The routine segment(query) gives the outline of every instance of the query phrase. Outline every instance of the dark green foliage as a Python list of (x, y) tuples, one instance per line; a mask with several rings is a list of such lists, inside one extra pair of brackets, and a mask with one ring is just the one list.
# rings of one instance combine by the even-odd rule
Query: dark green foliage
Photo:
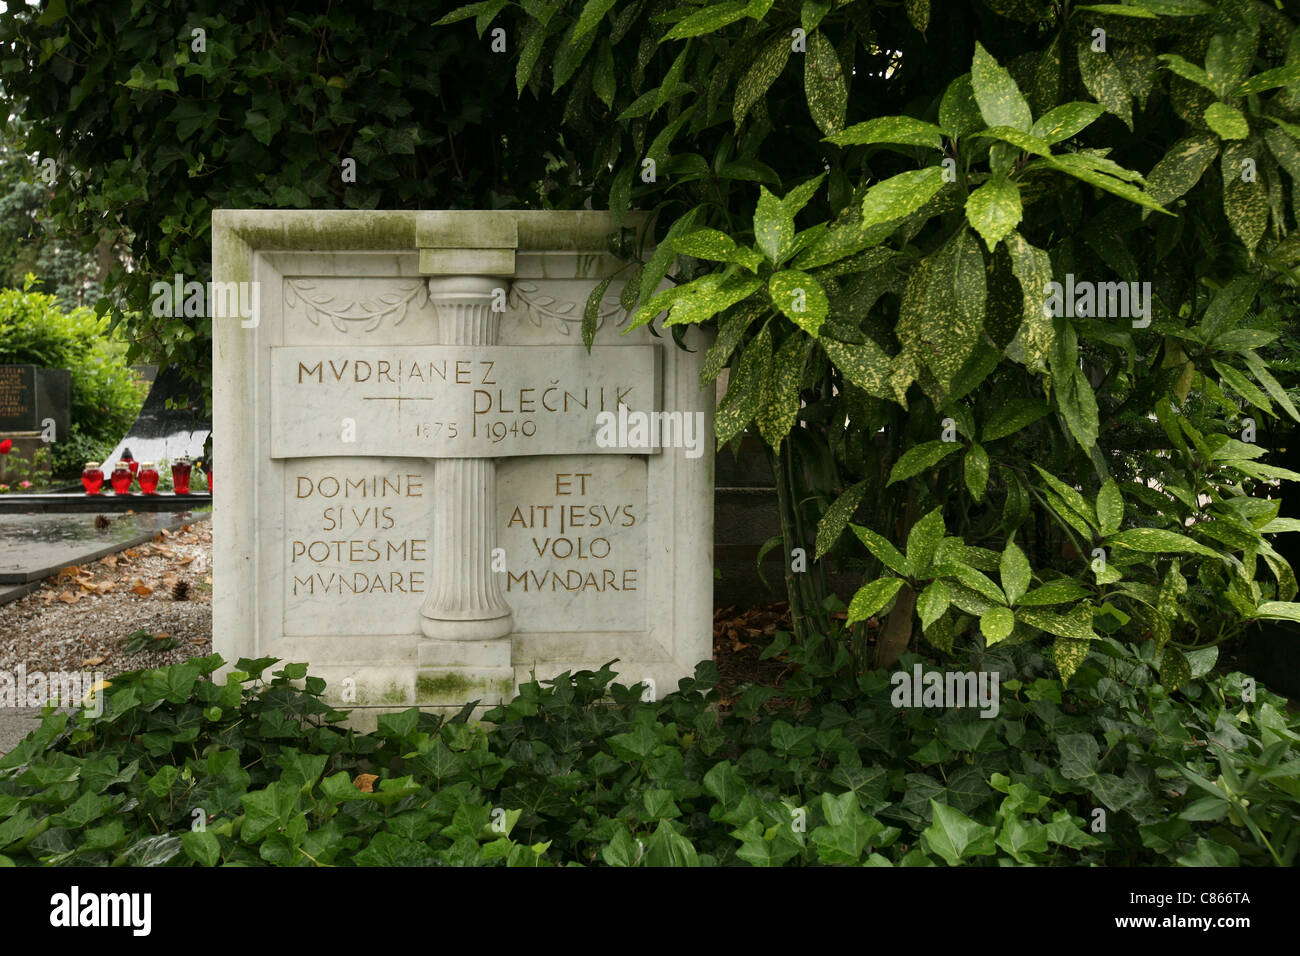
[[(149, 284), (179, 274), (200, 283), (210, 277), (209, 215), (214, 208), (490, 208), (541, 204), (547, 192), (558, 205), (576, 205), (547, 174), (560, 152), (558, 105), (515, 104), (512, 56), (492, 53), (487, 44), (429, 28), (440, 6), (407, 0), (370, 6), (200, 1), (142, 5), (131, 0), (57, 1), (37, 10), (14, 4), (0, 15), (0, 81), (29, 124), (22, 149), (31, 156), (56, 159), (58, 172), (47, 213), (69, 235), (82, 235), (87, 217), (98, 219), (101, 232), (127, 236), (135, 271), (117, 270), (106, 282), (116, 317), (131, 330), (132, 355), (181, 364), (205, 385), (211, 383), (208, 323), (151, 316)], [(356, 160), (356, 182), (342, 181), (343, 159)], [(204, 30), (202, 51), (195, 49), (198, 29)]]
[(126, 345), (116, 336), (107, 333), (108, 320), (97, 317), (90, 309), (80, 308), (65, 314), (53, 296), (28, 289), (0, 289), (0, 364), (27, 364), (71, 370), (70, 435), (58, 436), (53, 448), (55, 472), (79, 474), (85, 460), (98, 460), (111, 451), (138, 414), (146, 391), (125, 360)]
[[(749, 687), (721, 714), (710, 662), (658, 703), (642, 703), (642, 688), (614, 685), (611, 667), (521, 686), (519, 698), (486, 714), (491, 730), (410, 711), (380, 718), (378, 732), (361, 736), (338, 728), (342, 715), (319, 699), (325, 683), (293, 664), (264, 677), (273, 660), (243, 661), (225, 684), (209, 680), (219, 657), (115, 677), (102, 715), (94, 719), (54, 714), (0, 762), (0, 865), (614, 865), (931, 865), (1068, 864), (1291, 865), (1300, 846), (1299, 724), (1281, 699), (1234, 673), (1173, 693), (1158, 682), (1152, 644), (1134, 650), (1102, 638), (1066, 690), (1041, 655), (1017, 648), (969, 658), (964, 666), (1022, 675), (1003, 683), (998, 715), (985, 719), (973, 708), (899, 709), (886, 673), (805, 675), (782, 692), (812, 706), (798, 714), (765, 710), (771, 688)], [(1212, 664), (1212, 654), (1194, 660), (1198, 676)]]

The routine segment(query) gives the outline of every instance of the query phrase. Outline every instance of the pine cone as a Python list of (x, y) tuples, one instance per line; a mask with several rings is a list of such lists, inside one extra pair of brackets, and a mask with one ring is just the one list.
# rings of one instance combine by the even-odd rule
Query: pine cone
[(172, 595), (175, 600), (180, 601), (188, 600), (189, 596), (190, 586), (189, 582), (184, 579), (180, 579), (174, 586), (172, 590)]
[(108, 528), (111, 522), (111, 520), (108, 516), (100, 514), (95, 517), (94, 524), (95, 529), (100, 530)]

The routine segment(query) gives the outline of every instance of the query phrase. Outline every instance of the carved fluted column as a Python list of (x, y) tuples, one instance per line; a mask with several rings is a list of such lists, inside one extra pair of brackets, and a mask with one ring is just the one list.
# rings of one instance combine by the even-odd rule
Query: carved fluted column
[[(508, 636), (513, 629), (513, 614), (503, 596), (492, 568), (492, 552), (497, 546), (496, 509), (496, 462), (493, 458), (433, 459), (434, 517), (434, 541), (430, 587), (421, 610), (421, 630), (427, 637), (440, 640), (487, 641)], [(429, 278), (430, 299), (436, 310), (440, 345), (496, 345), (499, 314), (491, 310), (493, 291), (506, 285), (505, 280), (481, 276)]]

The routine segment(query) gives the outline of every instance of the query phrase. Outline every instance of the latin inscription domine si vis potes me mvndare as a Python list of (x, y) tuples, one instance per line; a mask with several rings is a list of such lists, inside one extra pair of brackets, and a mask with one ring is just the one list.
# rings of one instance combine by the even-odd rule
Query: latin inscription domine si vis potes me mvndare
[(508, 698), (519, 681), (619, 661), (620, 681), (670, 688), (711, 652), (711, 585), (699, 569), (712, 567), (712, 392), (698, 385), (706, 338), (693, 328), (682, 350), (641, 328), (626, 336), (617, 279), (609, 287), (590, 355), (579, 336), (582, 308), (595, 285), (623, 265), (603, 250), (613, 222), (603, 213), (302, 213), (222, 211), (214, 215), (214, 279), (252, 283), (258, 295), (256, 323), (214, 320), (214, 425), (219, 469), (232, 476), (228, 499), (216, 501), (218, 539), (233, 543), (215, 556), (214, 634), (224, 658), (271, 656), (308, 663), (362, 727), (384, 710), (413, 705), (448, 709), (476, 699), (487, 705)]

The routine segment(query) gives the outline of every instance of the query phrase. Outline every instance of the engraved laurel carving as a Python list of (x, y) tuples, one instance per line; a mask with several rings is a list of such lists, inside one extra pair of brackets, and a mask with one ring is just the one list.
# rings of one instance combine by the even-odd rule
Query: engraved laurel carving
[[(517, 280), (510, 285), (509, 303), (512, 307), (524, 309), (532, 325), (540, 327), (543, 319), (551, 321), (557, 330), (568, 336), (572, 326), (581, 326), (586, 302), (561, 301), (540, 291), (536, 283)], [(622, 307), (618, 298), (607, 296), (601, 300), (597, 315), (597, 328), (601, 327), (607, 319), (620, 316), (615, 322), (615, 327), (621, 327), (630, 316)]]
[(305, 317), (314, 325), (319, 325), (322, 319), (328, 319), (336, 330), (346, 333), (354, 331), (371, 332), (377, 329), (387, 317), (392, 317), (394, 326), (400, 325), (411, 307), (418, 309), (428, 303), (428, 289), (421, 279), (408, 286), (404, 284), (389, 292), (336, 301), (336, 294), (318, 286), (317, 282), (307, 279), (286, 279), (284, 301), (287, 309), (302, 307)]

